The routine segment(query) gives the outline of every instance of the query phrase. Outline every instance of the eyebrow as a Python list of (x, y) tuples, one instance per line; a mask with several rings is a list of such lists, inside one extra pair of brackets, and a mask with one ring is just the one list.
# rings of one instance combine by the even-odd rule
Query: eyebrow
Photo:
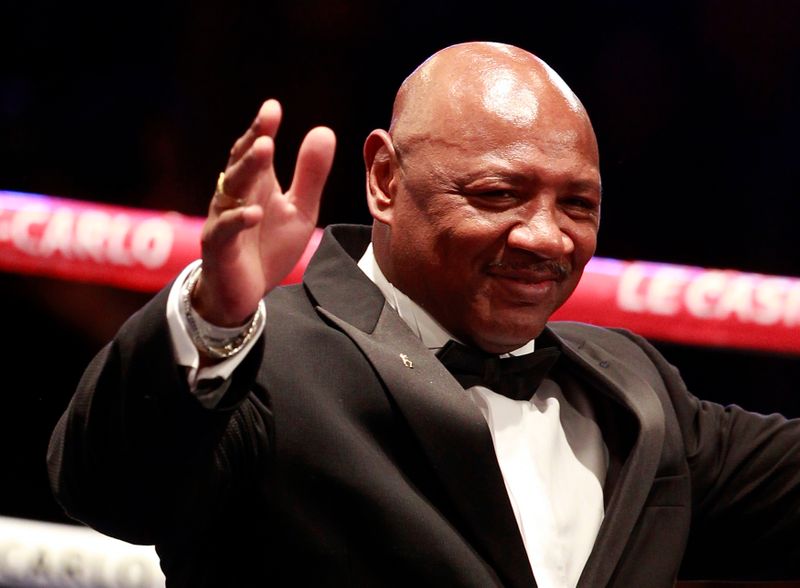
[[(512, 182), (521, 183), (530, 182), (530, 175), (508, 168), (502, 164), (502, 159), (492, 163), (493, 169), (486, 171), (468, 171), (463, 175), (459, 175), (455, 179), (462, 183), (467, 183), (472, 182), (489, 177), (506, 179)], [(602, 199), (603, 193), (602, 183), (598, 180), (597, 182), (589, 179), (578, 179), (566, 182), (570, 189), (583, 192), (597, 191), (599, 197)], [(404, 151), (400, 147), (399, 143), (390, 135), (391, 144), (394, 149), (398, 162), (403, 167)]]
[(580, 191), (597, 191), (598, 195), (602, 197), (603, 190), (600, 182), (596, 183), (590, 180), (575, 180), (577, 181), (568, 182), (568, 186), (572, 189)]
[[(466, 184), (484, 179), (501, 179), (520, 184), (531, 182), (531, 176), (522, 172), (507, 170), (499, 168), (497, 169), (478, 171), (468, 171), (462, 175), (457, 176), (458, 181)], [(571, 190), (590, 192), (597, 191), (599, 195), (602, 195), (602, 184), (589, 179), (576, 179), (572, 180), (566, 180), (565, 185)]]

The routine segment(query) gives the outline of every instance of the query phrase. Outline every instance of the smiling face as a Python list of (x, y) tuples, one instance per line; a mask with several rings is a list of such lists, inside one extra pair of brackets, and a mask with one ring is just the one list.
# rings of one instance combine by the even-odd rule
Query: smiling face
[(469, 44), (448, 48), (421, 66), (400, 90), (390, 133), (375, 130), (365, 142), (370, 209), (376, 221), (373, 236), (376, 257), (388, 280), (423, 307), (454, 336), (490, 352), (501, 353), (519, 347), (540, 333), (549, 317), (570, 296), (595, 249), (600, 213), (600, 181), (596, 139), (582, 106), (551, 69), (533, 56), (515, 48), (485, 44)]

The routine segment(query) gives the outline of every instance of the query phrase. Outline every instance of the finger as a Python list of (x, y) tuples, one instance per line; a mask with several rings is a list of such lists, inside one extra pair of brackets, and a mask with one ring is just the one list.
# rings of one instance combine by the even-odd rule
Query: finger
[(233, 241), (241, 232), (254, 226), (260, 221), (263, 215), (263, 209), (257, 205), (243, 207), (222, 211), (218, 217), (209, 225), (207, 234), (203, 240), (205, 246), (212, 248), (218, 252), (227, 244)]
[(296, 207), (306, 215), (315, 219), (319, 206), (320, 197), (326, 180), (331, 169), (335, 150), (336, 140), (335, 135), (332, 130), (326, 127), (318, 127), (311, 130), (304, 139), (299, 151), (291, 188), (289, 192)]
[(282, 117), (282, 112), (280, 104), (276, 99), (269, 99), (262, 104), (257, 115), (246, 132), (236, 141), (230, 152), (227, 166), (229, 166), (238, 161), (249, 149), (258, 137), (267, 136), (274, 138), (276, 136)]
[(241, 201), (242, 206), (252, 202), (252, 194), (258, 184), (263, 191), (270, 192), (277, 184), (272, 166), (274, 150), (274, 144), (271, 138), (265, 136), (257, 139), (245, 155), (226, 171), (223, 186), (223, 197), (217, 192), (214, 199), (214, 204), (222, 209), (235, 207), (237, 201)]
[(231, 196), (225, 189), (226, 174), (220, 172), (216, 185), (211, 204), (212, 209), (225, 209), (241, 207), (245, 204), (245, 200)]

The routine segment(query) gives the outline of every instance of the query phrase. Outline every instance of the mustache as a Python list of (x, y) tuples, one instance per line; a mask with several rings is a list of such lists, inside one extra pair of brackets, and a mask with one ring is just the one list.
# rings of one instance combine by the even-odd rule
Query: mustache
[(564, 260), (542, 260), (538, 261), (496, 261), (488, 263), (488, 269), (502, 273), (509, 272), (507, 273), (520, 272), (529, 273), (534, 275), (551, 276), (558, 280), (566, 279), (572, 271), (572, 264)]

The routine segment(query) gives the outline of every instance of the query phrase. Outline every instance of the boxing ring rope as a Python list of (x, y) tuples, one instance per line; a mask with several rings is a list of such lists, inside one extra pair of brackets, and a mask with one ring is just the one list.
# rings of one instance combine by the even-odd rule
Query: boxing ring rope
[[(754, 349), (800, 355), (800, 278), (777, 276), (649, 262), (594, 258), (589, 264), (574, 295), (553, 317), (559, 320), (575, 320), (601, 325), (628, 328), (650, 338), (685, 344)], [(0, 191), (0, 271), (100, 284), (148, 292), (158, 290), (175, 277), (188, 262), (200, 256), (199, 237), (203, 219), (170, 212), (135, 209), (25, 193)], [(165, 585), (153, 548), (134, 546), (104, 536), (87, 528), (0, 517), (0, 582), (5, 586), (43, 586), (157, 588)], [(302, 258), (284, 283), (298, 282), (321, 237), (321, 230), (316, 230)]]
[(165, 580), (159, 565), (159, 560), (153, 548), (149, 546), (133, 545), (104, 535), (85, 527), (55, 524), (4, 517), (0, 517), (0, 585), (7, 588), (56, 587), (91, 588), (164, 588)]
[[(652, 339), (685, 344), (750, 349), (800, 355), (800, 278), (639, 261), (626, 261), (596, 257), (589, 263), (575, 293), (553, 317), (558, 320), (574, 320), (606, 326), (625, 327)], [(154, 292), (170, 281), (188, 262), (200, 256), (199, 235), (203, 219), (175, 213), (113, 206), (39, 195), (0, 191), (0, 271), (46, 276)], [(284, 282), (299, 282), (304, 268), (318, 244), (322, 232), (317, 229), (301, 260)]]

